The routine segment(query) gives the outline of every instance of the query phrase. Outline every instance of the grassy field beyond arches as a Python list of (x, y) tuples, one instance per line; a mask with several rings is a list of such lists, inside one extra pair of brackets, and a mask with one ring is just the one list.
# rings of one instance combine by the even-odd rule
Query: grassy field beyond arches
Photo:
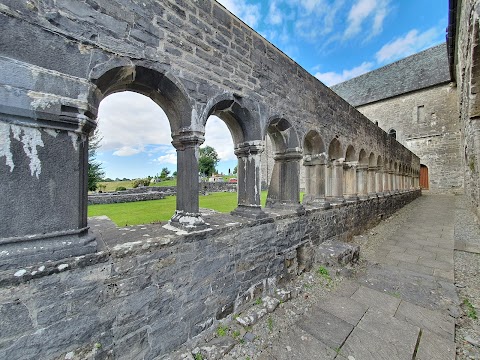
[[(176, 204), (176, 196), (168, 196), (164, 199), (160, 200), (143, 201), (127, 203), (112, 204), (90, 205), (88, 208), (88, 217), (106, 215), (118, 226), (136, 225), (152, 223), (164, 222), (169, 220), (175, 212)], [(235, 209), (237, 205), (237, 193), (225, 192), (217, 192), (204, 196), (200, 195), (200, 207), (214, 210), (223, 213), (227, 213)], [(263, 191), (261, 195), (263, 205), (265, 204), (267, 192)]]

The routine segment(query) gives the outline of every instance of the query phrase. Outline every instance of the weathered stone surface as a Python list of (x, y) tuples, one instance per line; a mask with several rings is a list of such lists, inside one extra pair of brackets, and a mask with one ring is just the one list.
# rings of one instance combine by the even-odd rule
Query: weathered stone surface
[(356, 326), (367, 310), (369, 306), (355, 301), (347, 297), (336, 295), (335, 297), (331, 297), (317, 306), (354, 326)]
[(444, 338), (437, 335), (427, 330), (422, 330), (422, 332), (416, 356), (416, 359), (421, 360), (435, 359), (442, 360), (451, 360), (455, 359), (456, 355), (455, 350), (456, 349), (454, 341), (449, 341)]
[(302, 359), (307, 359), (330, 360), (335, 359), (336, 352), (317, 339), (318, 338), (296, 326), (293, 326), (288, 332), (280, 334), (279, 338), (276, 338), (271, 348), (267, 350), (265, 354), (262, 353), (262, 359), (275, 359), (279, 360)]
[(327, 345), (332, 349), (339, 349), (354, 327), (350, 324), (331, 314), (318, 308), (313, 312), (303, 317), (295, 324), (301, 329), (305, 331), (323, 343)]
[(399, 305), (401, 301), (400, 299), (375, 290), (373, 290), (364, 286), (360, 286), (360, 288), (350, 297), (354, 300), (370, 307), (373, 306), (384, 311), (387, 315), (393, 316), (396, 312)]
[(349, 244), (335, 241), (326, 241), (318, 246), (316, 250), (316, 261), (321, 264), (329, 266), (342, 266), (358, 262), (359, 257), (360, 253), (360, 247), (356, 245)]
[(192, 355), (201, 354), (203, 359), (216, 360), (220, 359), (232, 349), (235, 344), (235, 340), (233, 338), (226, 336), (222, 336), (224, 337), (219, 337), (215, 338), (210, 341), (205, 345), (200, 346), (200, 347), (193, 350)]

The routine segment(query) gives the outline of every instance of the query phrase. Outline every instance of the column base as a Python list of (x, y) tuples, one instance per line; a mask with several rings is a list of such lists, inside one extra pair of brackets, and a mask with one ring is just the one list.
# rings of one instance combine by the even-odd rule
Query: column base
[(326, 200), (327, 201), (329, 202), (331, 206), (336, 206), (344, 204), (346, 202), (344, 197), (343, 196), (341, 197), (327, 197)]
[(292, 210), (298, 212), (304, 212), (305, 210), (303, 205), (299, 203), (289, 202), (274, 201), (270, 201), (267, 198), (266, 205), (267, 208), (276, 209)]
[(359, 201), (364, 201), (369, 199), (369, 195), (365, 194), (359, 194), (358, 197)]
[(321, 197), (317, 198), (311, 195), (304, 195), (303, 201), (303, 205), (318, 207), (323, 209), (327, 209), (331, 208), (331, 204), (323, 197)]
[(375, 193), (369, 193), (368, 196), (369, 199), (374, 199), (378, 198), (378, 193), (374, 192)]
[(197, 231), (205, 230), (210, 228), (209, 224), (204, 221), (200, 213), (189, 213), (182, 211), (177, 210), (170, 220), (168, 225), (170, 225), (184, 231), (190, 232)]
[(345, 201), (348, 203), (352, 203), (357, 202), (359, 201), (359, 197), (355, 194), (353, 196), (353, 194), (351, 195), (344, 195)]
[(97, 244), (95, 236), (90, 232), (88, 227), (77, 230), (61, 231), (51, 233), (11, 238), (0, 238), (0, 271), (11, 269), (20, 269), (25, 266), (36, 265), (48, 261), (55, 261), (71, 257), (80, 256), (96, 252), (97, 248)]
[(231, 212), (231, 215), (243, 217), (256, 220), (261, 219), (267, 218), (270, 216), (264, 212), (261, 208), (260, 206), (259, 206), (238, 205), (236, 209)]

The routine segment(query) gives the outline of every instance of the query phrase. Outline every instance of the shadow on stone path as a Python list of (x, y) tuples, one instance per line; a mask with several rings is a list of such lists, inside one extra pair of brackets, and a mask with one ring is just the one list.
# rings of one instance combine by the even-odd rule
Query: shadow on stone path
[(372, 235), (376, 233), (377, 243), (373, 251), (367, 252), (365, 270), (354, 280), (345, 280), (340, 287), (312, 307), (307, 315), (303, 315), (288, 332), (282, 332), (273, 340), (272, 345), (257, 358), (262, 359), (335, 359), (344, 360), (407, 359), (440, 360), (455, 359), (455, 345), (454, 341), (455, 323), (454, 317), (459, 311), (460, 304), (454, 284), (454, 265), (453, 261), (454, 243), (455, 202), (453, 196), (438, 196), (430, 195), (421, 197), (410, 204), (403, 218), (393, 216), (386, 225), (396, 229), (382, 238), (380, 226), (372, 230)]

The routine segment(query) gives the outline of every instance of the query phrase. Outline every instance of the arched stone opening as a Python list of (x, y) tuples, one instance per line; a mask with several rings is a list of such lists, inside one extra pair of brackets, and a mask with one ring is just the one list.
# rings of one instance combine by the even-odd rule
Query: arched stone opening
[(188, 231), (201, 229), (207, 227), (199, 212), (198, 148), (204, 141), (204, 133), (195, 129), (191, 125), (193, 109), (185, 92), (181, 89), (177, 80), (154, 69), (141, 66), (124, 66), (110, 69), (91, 81), (97, 86), (94, 96), (94, 106), (105, 97), (113, 93), (127, 90), (137, 92), (150, 98), (161, 107), (166, 114), (170, 124), (173, 141), (172, 145), (177, 149), (177, 187), (176, 210), (169, 223), (174, 226)]
[(303, 204), (314, 205), (318, 205), (326, 208), (330, 205), (325, 199), (326, 181), (325, 177), (327, 164), (327, 156), (325, 152), (325, 145), (319, 133), (315, 130), (311, 130), (305, 135), (304, 142), (303, 163), (305, 170), (305, 193), (303, 199)]
[(238, 201), (237, 208), (231, 212), (234, 215), (257, 219), (267, 217), (261, 208), (261, 154), (264, 148), (261, 138), (260, 120), (254, 117), (256, 113), (250, 110), (252, 107), (249, 102), (237, 96), (227, 94), (223, 94), (208, 102), (207, 106), (200, 120), (200, 125), (204, 127), (209, 116), (214, 115), (224, 121), (228, 128), (232, 136), (234, 145), (234, 152), (237, 157), (237, 191)]
[(298, 136), (294, 128), (290, 122), (284, 118), (280, 117), (272, 117), (269, 122), (266, 130), (267, 136), (269, 136), (274, 146), (274, 165), (268, 189), (266, 207), (289, 207), (300, 208), (300, 161), (302, 158), (302, 153), (299, 144)]
[(357, 195), (360, 200), (364, 200), (368, 198), (368, 172), (369, 158), (365, 150), (361, 149), (359, 153), (358, 160), (358, 164), (356, 169), (357, 185)]
[(353, 146), (349, 145), (347, 148), (345, 156), (345, 161), (343, 166), (344, 170), (344, 196), (346, 201), (350, 202), (354, 202), (358, 200), (357, 191), (357, 177), (358, 157)]
[(326, 194), (327, 200), (333, 203), (343, 203), (345, 200), (343, 194), (343, 166), (344, 160), (342, 146), (339, 140), (336, 138), (330, 142), (328, 152), (328, 161), (327, 173), (326, 177), (327, 181)]

